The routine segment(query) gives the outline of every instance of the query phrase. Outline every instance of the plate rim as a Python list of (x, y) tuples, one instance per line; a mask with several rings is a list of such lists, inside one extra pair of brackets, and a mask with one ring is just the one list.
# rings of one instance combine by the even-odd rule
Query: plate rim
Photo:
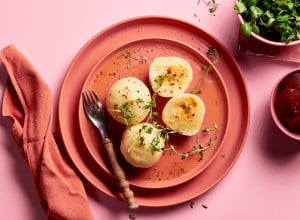
[[(83, 53), (85, 51), (89, 49), (88, 47), (92, 45), (95, 40), (100, 36), (124, 23), (124, 24), (129, 23), (146, 20), (150, 21), (164, 20), (164, 22), (172, 23), (176, 23), (182, 26), (187, 26), (195, 31), (204, 33), (208, 37), (216, 44), (225, 52), (227, 57), (229, 57), (230, 64), (234, 65), (234, 66), (239, 73), (238, 81), (242, 83), (243, 87), (243, 92), (242, 97), (246, 99), (247, 106), (243, 106), (243, 110), (247, 112), (247, 117), (244, 117), (246, 123), (244, 127), (244, 133), (243, 138), (239, 140), (240, 146), (234, 157), (231, 162), (227, 167), (224, 172), (215, 179), (211, 185), (201, 192), (199, 192), (195, 195), (183, 198), (179, 201), (166, 202), (162, 202), (159, 204), (152, 204), (154, 203), (144, 201), (144, 206), (160, 207), (164, 206), (168, 206), (178, 204), (200, 195), (206, 192), (215, 186), (231, 169), (236, 162), (244, 147), (247, 137), (249, 129), (250, 119), (250, 105), (248, 92), (246, 84), (244, 78), (240, 69), (237, 62), (223, 45), (209, 34), (203, 30), (187, 22), (174, 18), (162, 16), (141, 16), (123, 20), (116, 23), (108, 27), (101, 31), (84, 44), (82, 48), (78, 52), (72, 61), (66, 73), (61, 87), (58, 106), (58, 126), (63, 143), (63, 145), (66, 145), (64, 138), (65, 136), (62, 131), (63, 125), (63, 120), (61, 113), (63, 104), (62, 98), (66, 85), (69, 75), (69, 71), (75, 66), (78, 59)], [(95, 181), (85, 174), (83, 170), (78, 168), (77, 164), (78, 163), (72, 160), (73, 163), (80, 173), (94, 186), (99, 189), (99, 185), (96, 184), (101, 184), (105, 189), (100, 190), (109, 196), (116, 197), (116, 196), (104, 183)], [(66, 150), (70, 157), (71, 157), (70, 153), (66, 148)]]
[[(180, 181), (177, 183), (176, 179), (174, 184), (172, 181), (167, 181), (162, 185), (159, 186), (155, 183), (151, 184), (147, 184), (147, 186), (143, 186), (142, 184), (129, 181), (132, 186), (137, 187), (151, 189), (157, 189), (162, 188), (173, 187), (177, 185), (182, 184), (194, 178), (202, 172), (211, 164), (218, 154), (222, 148), (226, 137), (228, 132), (229, 122), (231, 117), (230, 112), (229, 96), (223, 79), (219, 71), (215, 67), (211, 61), (203, 54), (199, 51), (182, 41), (170, 38), (162, 37), (148, 37), (146, 38), (140, 38), (136, 40), (127, 41), (118, 47), (112, 49), (112, 51), (100, 58), (87, 75), (85, 82), (84, 82), (80, 93), (82, 93), (91, 81), (96, 71), (99, 67), (100, 63), (104, 61), (108, 57), (120, 50), (126, 46), (136, 43), (147, 41), (156, 41), (167, 42), (183, 48), (188, 49), (193, 53), (193, 57), (200, 57), (206, 62), (210, 65), (212, 65), (213, 71), (215, 72), (214, 74), (219, 82), (221, 88), (219, 89), (223, 91), (223, 96), (227, 100), (224, 102), (225, 110), (224, 118), (226, 118), (226, 126), (224, 126), (224, 130), (222, 133), (222, 140), (218, 143), (217, 149), (207, 162), (197, 171), (193, 171), (193, 173), (186, 178), (180, 177)], [(112, 175), (108, 167), (103, 166), (97, 157), (92, 151), (88, 145), (82, 126), (82, 120), (87, 120), (81, 118), (84, 114), (82, 106), (82, 97), (79, 97), (78, 110), (77, 118), (79, 122), (79, 127), (82, 138), (87, 148), (90, 153), (92, 158), (98, 163), (100, 168), (102, 169), (110, 175)]]

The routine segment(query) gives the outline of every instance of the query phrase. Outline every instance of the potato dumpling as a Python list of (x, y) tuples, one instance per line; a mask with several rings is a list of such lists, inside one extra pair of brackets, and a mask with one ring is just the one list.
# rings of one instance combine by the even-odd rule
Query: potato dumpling
[(136, 124), (144, 120), (149, 113), (150, 109), (149, 105), (151, 101), (151, 97), (150, 92), (146, 85), (140, 80), (136, 78), (132, 77), (126, 77), (128, 78), (123, 78), (115, 82), (110, 89), (106, 97), (106, 103), (107, 109), (110, 115), (117, 121), (123, 124), (128, 125)]
[(162, 119), (166, 126), (171, 129), (180, 133), (183, 135), (191, 136), (197, 133), (201, 127), (205, 113), (205, 106), (202, 100), (198, 96), (193, 94), (183, 93), (172, 98), (167, 102), (162, 112)]
[(165, 141), (161, 134), (160, 130), (159, 130), (150, 123), (141, 123), (132, 126), (126, 129), (123, 134), (122, 137), (120, 149), (122, 154), (128, 163), (135, 167), (144, 168), (148, 168), (152, 166), (157, 163), (160, 159), (163, 153), (163, 149), (165, 145)]
[(193, 72), (191, 67), (189, 63), (185, 59), (178, 57), (156, 57), (150, 65), (149, 74), (149, 78), (150, 84), (153, 90), (159, 95), (163, 97), (172, 97), (179, 94), (183, 93), (187, 89), (191, 82), (193, 77)]

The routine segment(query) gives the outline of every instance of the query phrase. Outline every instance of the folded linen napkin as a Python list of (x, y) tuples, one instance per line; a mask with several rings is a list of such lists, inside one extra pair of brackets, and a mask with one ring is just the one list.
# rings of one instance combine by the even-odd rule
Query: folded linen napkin
[(0, 59), (3, 63), (9, 76), (4, 90), (2, 108), (2, 116), (12, 119), (12, 135), (30, 169), (33, 179), (35, 187), (38, 193), (41, 204), (48, 216), (48, 219), (88, 220), (93, 219), (84, 187), (80, 179), (72, 167), (62, 155), (51, 131), (52, 115), (52, 97), (49, 88), (26, 58), (17, 50), (15, 46), (11, 45), (2, 50), (0, 54)]

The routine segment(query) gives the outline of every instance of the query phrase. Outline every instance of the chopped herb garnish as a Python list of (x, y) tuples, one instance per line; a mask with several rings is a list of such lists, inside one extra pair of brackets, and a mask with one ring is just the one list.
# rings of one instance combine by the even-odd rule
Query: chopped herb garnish
[(155, 78), (154, 82), (158, 85), (158, 88), (156, 89), (158, 89), (162, 86), (164, 79), (168, 76), (165, 74), (161, 74), (163, 75), (159, 75)]
[[(113, 106), (113, 111), (121, 113), (121, 116), (118, 116), (122, 119), (123, 119), (128, 127), (132, 125), (132, 124), (135, 120), (135, 115), (132, 113), (131, 108), (132, 106), (136, 104), (140, 104), (144, 102), (144, 100), (140, 98), (139, 98), (135, 100), (131, 100), (126, 102), (120, 106), (116, 104), (116, 105)], [(127, 96), (125, 95), (121, 95), (124, 97), (127, 99)]]
[(141, 136), (140, 138), (139, 136), (139, 141), (141, 146), (145, 146), (145, 137)]
[(148, 127), (146, 130), (146, 133), (151, 134), (153, 129), (152, 127)]
[(159, 146), (160, 140), (160, 136), (156, 136), (152, 139), (151, 144), (151, 150), (154, 151), (161, 151), (162, 150)]
[(146, 139), (145, 134), (152, 134), (154, 128), (148, 125), (143, 125), (138, 131), (138, 133), (137, 140), (140, 146), (149, 147), (150, 147), (151, 151), (160, 151), (165, 150), (159, 146), (160, 142), (161, 137), (162, 138), (160, 129), (159, 131), (152, 139), (150, 145), (146, 146)]

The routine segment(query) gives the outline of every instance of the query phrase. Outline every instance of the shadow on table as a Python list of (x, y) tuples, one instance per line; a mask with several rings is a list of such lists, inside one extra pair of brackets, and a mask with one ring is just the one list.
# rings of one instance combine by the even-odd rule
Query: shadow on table
[[(163, 216), (168, 215), (168, 213), (174, 212), (174, 209), (178, 210), (182, 209), (184, 210), (191, 209), (191, 201), (187, 201), (180, 204), (164, 207), (146, 207), (142, 206), (134, 210), (130, 210), (127, 205), (127, 203), (118, 199), (108, 196), (102, 192), (97, 189), (87, 181), (83, 180), (88, 195), (91, 201), (97, 205), (95, 206), (100, 206), (107, 210), (108, 210), (109, 216), (107, 216), (107, 219), (120, 219), (125, 217), (123, 216), (128, 216), (128, 219), (135, 219), (132, 217), (136, 217), (136, 219), (140, 219), (140, 218), (152, 216), (154, 218)], [(99, 212), (96, 211), (94, 218), (98, 220), (97, 216)]]
[(289, 62), (298, 64), (300, 61), (300, 46), (298, 45), (282, 46), (277, 46), (269, 45), (265, 43), (258, 40), (251, 36), (246, 38), (244, 37), (240, 34), (238, 38), (238, 42), (237, 53), (239, 55), (246, 56), (250, 56), (261, 57), (270, 58), (274, 60)]
[(279, 130), (272, 118), (270, 112), (266, 112), (265, 117), (266, 126), (265, 130), (266, 130), (263, 136), (261, 141), (262, 141), (261, 146), (264, 146), (263, 150), (264, 150), (267, 155), (273, 160), (276, 160), (276, 162), (283, 162), (281, 163), (287, 162), (292, 158), (297, 155), (300, 151), (300, 141), (295, 140), (289, 137)]

